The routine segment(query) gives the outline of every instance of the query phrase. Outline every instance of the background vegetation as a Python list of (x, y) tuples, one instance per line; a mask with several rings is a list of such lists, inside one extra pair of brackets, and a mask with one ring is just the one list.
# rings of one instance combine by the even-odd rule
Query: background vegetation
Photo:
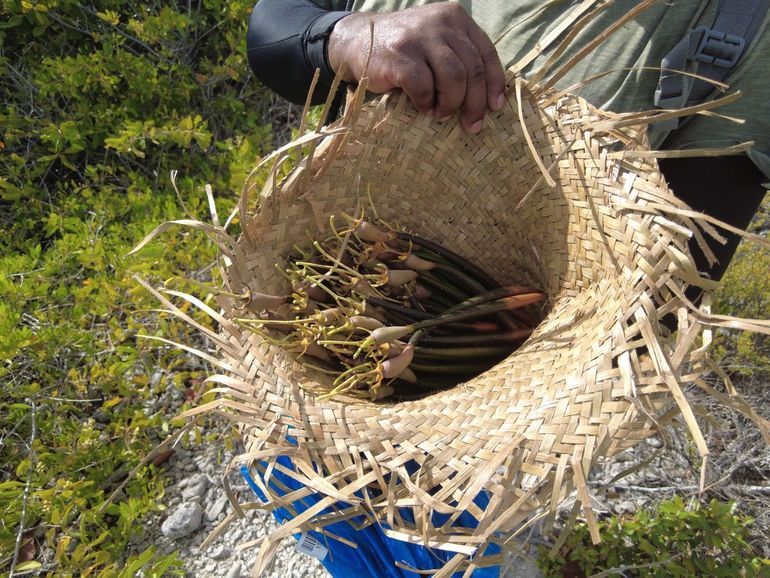
[(753, 553), (748, 543), (750, 519), (735, 512), (734, 504), (712, 501), (704, 506), (693, 499), (689, 505), (678, 497), (659, 503), (655, 512), (643, 510), (634, 516), (604, 520), (599, 524), (603, 543), (597, 547), (592, 545), (588, 528), (582, 523), (569, 535), (561, 548), (554, 553), (544, 548), (540, 552), (539, 565), (545, 576), (557, 576), (568, 573), (573, 576), (614, 575), (633, 577), (678, 578), (706, 577), (711, 578), (759, 578), (770, 575), (770, 560), (760, 558)]
[[(164, 484), (151, 467), (129, 483), (117, 503), (99, 511), (106, 498), (170, 427), (163, 412), (148, 415), (143, 404), (165, 387), (184, 387), (201, 368), (183, 357), (136, 338), (137, 333), (156, 333), (187, 342), (194, 339), (185, 326), (149, 313), (157, 304), (131, 277), (135, 274), (166, 278), (181, 270), (194, 272), (211, 262), (215, 251), (200, 235), (171, 234), (134, 257), (125, 256), (157, 223), (185, 216), (168, 177), (171, 169), (179, 171), (178, 188), (189, 213), (206, 221), (209, 215), (203, 185), (211, 184), (223, 211), (230, 207), (248, 169), (271, 143), (272, 132), (264, 117), (270, 99), (249, 76), (245, 56), (245, 28), (252, 5), (250, 0), (199, 0), (184, 3), (50, 0), (39, 2), (4, 0), (0, 14), (0, 328), (0, 574), (9, 571), (15, 556), (16, 572), (38, 570), (52, 576), (112, 576), (145, 568), (145, 575), (160, 574), (173, 559), (157, 560), (150, 551), (131, 561), (123, 559), (127, 543), (143, 515), (159, 507)], [(150, 376), (157, 369), (175, 370), (173, 382), (149, 385)], [(203, 280), (210, 274), (204, 268), (196, 274)]]
[[(167, 387), (184, 388), (195, 382), (205, 368), (174, 351), (137, 339), (137, 333), (154, 333), (187, 343), (197, 339), (186, 326), (150, 313), (156, 304), (132, 278), (134, 274), (168, 279), (181, 269), (204, 281), (215, 250), (200, 235), (170, 234), (129, 259), (125, 255), (158, 223), (188, 214), (206, 221), (209, 213), (203, 185), (212, 184), (221, 212), (229, 210), (248, 170), (273, 144), (275, 128), (270, 124), (272, 99), (249, 76), (245, 56), (245, 28), (252, 0), (190, 0), (176, 3), (111, 0), (2, 0), (0, 11), (0, 411), (0, 574), (66, 576), (131, 576), (141, 569), (146, 577), (168, 574), (180, 566), (175, 556), (157, 557), (152, 549), (130, 557), (125, 548), (144, 515), (160, 508), (164, 482), (153, 467), (144, 469), (126, 485), (117, 502), (103, 509), (107, 497), (171, 427), (164, 411), (147, 411), (148, 402)], [(722, 297), (724, 309), (754, 317), (768, 315), (770, 257), (767, 252), (749, 248), (731, 272)], [(770, 367), (767, 339), (722, 337), (720, 355), (739, 373), (756, 375)], [(177, 184), (184, 208), (168, 178), (171, 170), (179, 171)]]

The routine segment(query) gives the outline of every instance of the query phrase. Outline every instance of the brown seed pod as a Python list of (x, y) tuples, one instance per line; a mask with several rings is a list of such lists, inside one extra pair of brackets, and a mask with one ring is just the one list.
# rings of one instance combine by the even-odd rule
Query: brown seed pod
[(408, 253), (402, 260), (405, 265), (411, 269), (418, 271), (427, 271), (436, 268), (436, 263), (429, 261), (418, 256), (412, 253)]
[(401, 270), (394, 270), (392, 269), (388, 271), (387, 278), (387, 285), (393, 287), (400, 287), (416, 279), (418, 275), (416, 271), (407, 269)]
[(390, 397), (395, 391), (394, 387), (387, 385), (383, 385), (378, 388), (372, 391), (372, 401), (376, 401), (384, 399)]
[(374, 318), (384, 324), (386, 323), (386, 319), (382, 312), (369, 303), (365, 301), (364, 309), (362, 313), (368, 317)]
[(375, 345), (380, 345), (392, 341), (397, 340), (413, 331), (412, 327), (404, 326), (386, 326), (373, 330), (370, 336), (371, 342)]
[(385, 357), (390, 358), (394, 357), (402, 352), (406, 344), (400, 341), (390, 341), (379, 346), (379, 350)]
[(353, 281), (352, 285), (355, 292), (365, 297), (378, 297), (382, 296), (369, 284), (369, 282), (362, 278), (358, 278)]
[(361, 220), (354, 229), (356, 234), (361, 240), (372, 242), (386, 242), (395, 238), (395, 233), (383, 231), (367, 221)]
[(399, 376), (399, 379), (406, 381), (413, 384), (416, 383), (418, 379), (415, 373), (408, 367), (406, 367)]
[(363, 316), (350, 316), (349, 321), (353, 327), (370, 330), (371, 331), (383, 327), (383, 323), (378, 320), (374, 318)]
[(423, 301), (429, 299), (432, 295), (431, 290), (419, 283), (417, 283), (412, 294), (417, 301)]
[(408, 367), (413, 362), (415, 346), (411, 344), (408, 344), (401, 353), (387, 360), (382, 363), (382, 374), (384, 378), (395, 378), (400, 376)]
[(316, 285), (310, 284), (305, 288), (308, 297), (314, 301), (322, 303), (326, 303), (330, 301), (330, 296), (322, 289)]
[(258, 313), (267, 310), (273, 310), (288, 302), (290, 296), (282, 295), (277, 296), (255, 292), (251, 292), (248, 296), (245, 308), (252, 312)]
[(319, 311), (317, 312), (315, 317), (318, 324), (323, 325), (330, 325), (334, 323), (340, 317), (342, 313), (341, 309), (337, 307), (333, 307)]
[(302, 353), (328, 362), (332, 361), (332, 357), (327, 349), (320, 345), (316, 343), (307, 344)]

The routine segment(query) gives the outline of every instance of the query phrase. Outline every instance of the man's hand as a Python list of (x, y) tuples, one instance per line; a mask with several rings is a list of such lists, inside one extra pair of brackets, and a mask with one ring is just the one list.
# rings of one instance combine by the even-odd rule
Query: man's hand
[[(329, 39), (328, 48), (329, 63), (336, 72), (344, 61), (347, 65), (346, 82), (356, 82), (363, 76), (371, 44), (371, 61), (368, 69), (369, 91), (381, 93), (400, 87), (419, 110), (443, 121), (459, 111), (461, 124), (468, 133), (476, 134), (481, 130), (483, 117), (488, 110), (500, 110), (504, 103), (505, 77), (497, 52), (489, 38), (460, 5), (454, 2), (441, 2), (391, 13), (377, 14), (356, 13), (344, 18), (337, 23)], [(373, 39), (369, 30), (372, 20), (374, 24)]]

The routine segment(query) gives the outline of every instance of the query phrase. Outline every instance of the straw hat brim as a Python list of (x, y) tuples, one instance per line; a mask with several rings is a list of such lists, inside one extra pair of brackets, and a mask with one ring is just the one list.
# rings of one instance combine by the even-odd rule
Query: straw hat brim
[[(479, 136), (464, 134), (456, 120), (442, 123), (418, 113), (403, 95), (393, 93), (363, 104), (363, 86), (349, 101), (345, 116), (333, 126), (309, 133), (278, 152), (266, 185), (258, 194), (252, 183), (245, 187), (240, 207), (241, 236), (235, 241), (220, 227), (214, 233), (223, 248), (228, 289), (232, 292), (287, 293), (287, 282), (279, 270), (293, 247), (327, 234), (330, 217), (368, 208), (385, 222), (438, 242), (480, 266), (502, 283), (523, 283), (540, 287), (549, 295), (545, 319), (522, 347), (490, 370), (451, 390), (406, 403), (369, 403), (340, 398), (321, 399), (307, 392), (330, 378), (302, 365), (295, 356), (231, 321), (243, 313), (234, 299), (220, 296), (221, 313), (208, 309), (222, 328), (216, 337), (222, 374), (209, 379), (219, 384), (223, 399), (188, 413), (221, 410), (242, 425), (249, 451), (236, 463), (261, 464), (261, 474), (269, 476), (278, 456), (290, 456), (295, 468), (286, 474), (323, 496), (319, 510), (287, 522), (263, 544), (256, 572), (266, 566), (278, 540), (305, 529), (323, 526), (355, 512), (386, 526), (390, 535), (458, 552), (455, 569), (471, 563), (464, 559), (545, 515), (553, 519), (558, 505), (574, 487), (596, 540), (598, 536), (585, 481), (596, 459), (628, 448), (655, 432), (659, 422), (682, 416), (702, 457), (709, 452), (683, 391), (690, 384), (708, 387), (701, 379), (709, 364), (702, 322), (708, 321), (708, 311), (695, 309), (683, 296), (687, 285), (714, 286), (696, 272), (687, 246), (691, 237), (715, 230), (671, 194), (647, 145), (644, 129), (621, 116), (600, 111), (578, 97), (530, 86), (511, 76), (506, 107), (489, 115)], [(470, 512), (477, 524), (434, 527), (431, 513), (449, 514), (455, 522), (461, 512)], [(765, 425), (739, 398), (726, 401)], [(319, 513), (336, 504), (343, 508), (337, 517)], [(672, 333), (661, 320), (671, 315), (678, 331)], [(482, 493), (492, 497), (483, 508), (473, 501)], [(286, 502), (263, 482), (267, 495)], [(412, 509), (411, 522), (399, 509)], [(282, 178), (288, 160), (293, 168)]]

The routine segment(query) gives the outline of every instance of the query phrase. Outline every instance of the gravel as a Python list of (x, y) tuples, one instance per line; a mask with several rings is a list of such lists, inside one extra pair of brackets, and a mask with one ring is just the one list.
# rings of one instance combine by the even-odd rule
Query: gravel
[[(208, 535), (231, 511), (231, 505), (224, 495), (221, 480), (226, 465), (235, 454), (224, 449), (224, 435), (232, 429), (228, 422), (212, 420), (197, 434), (204, 439), (212, 434), (222, 434), (218, 441), (196, 445), (190, 440), (175, 447), (174, 452), (162, 465), (167, 476), (166, 492), (162, 501), (167, 509), (146, 521), (143, 533), (133, 540), (131, 553), (137, 553), (152, 545), (162, 554), (178, 550), (187, 576), (206, 578), (248, 578), (259, 548), (248, 544), (274, 530), (278, 525), (266, 512), (254, 510), (247, 511), (243, 519), (236, 518), (205, 551), (198, 548)], [(684, 435), (675, 434), (673, 447), (665, 447), (661, 438), (653, 438), (596, 465), (588, 482), (595, 511), (599, 517), (614, 515), (628, 515), (678, 493), (693, 495), (698, 482), (689, 443)], [(271, 568), (262, 575), (268, 578), (320, 578), (330, 576), (317, 560), (295, 550), (293, 540), (286, 540), (281, 544)], [(725, 453), (724, 464), (715, 463), (713, 479), (732, 463), (747, 463), (750, 451), (755, 469), (770, 465), (770, 453), (752, 426), (747, 426), (751, 435), (747, 436), (745, 421), (733, 425), (736, 437), (731, 452)], [(500, 578), (543, 578), (534, 561), (538, 544), (548, 545), (548, 541), (535, 531), (530, 535), (529, 558), (523, 559), (509, 554), (501, 570)], [(148, 412), (163, 411), (172, 416), (180, 406), (183, 399), (180, 391), (171, 389), (144, 407)], [(243, 500), (253, 500), (253, 493), (240, 476), (234, 473), (229, 480), (234, 492)], [(729, 477), (714, 493), (723, 499), (739, 497), (730, 494), (731, 485)], [(757, 515), (766, 524), (767, 498), (756, 502)], [(647, 465), (620, 480), (613, 481), (614, 476), (647, 461)], [(565, 501), (559, 512), (568, 512), (575, 498)], [(722, 443), (730, 444), (722, 430)], [(243, 448), (235, 448), (234, 453), (241, 453)]]
[[(261, 511), (246, 511), (244, 519), (235, 519), (206, 550), (200, 551), (199, 546), (208, 535), (231, 511), (231, 506), (225, 495), (220, 482), (224, 467), (233, 456), (231, 452), (223, 452), (219, 442), (190, 448), (177, 447), (172, 457), (162, 465), (169, 479), (163, 501), (169, 509), (153, 518), (144, 526), (145, 533), (134, 542), (132, 550), (138, 552), (154, 544), (161, 554), (179, 550), (187, 576), (205, 578), (248, 578), (259, 547), (244, 548), (240, 546), (264, 535), (278, 527), (272, 517)], [(329, 574), (316, 559), (295, 550), (293, 540), (287, 540), (282, 543), (271, 568), (264, 574), (265, 578), (329, 578)], [(543, 578), (532, 559), (523, 559), (510, 555), (506, 565), (500, 574), (501, 578)], [(250, 489), (239, 476), (233, 475), (229, 481), (237, 495), (250, 500), (253, 495)], [(210, 426), (204, 433), (211, 431), (227, 431), (227, 423)], [(536, 552), (533, 545), (530, 554), (534, 556)]]
[[(132, 540), (128, 554), (136, 554), (151, 546), (155, 547), (161, 556), (178, 550), (187, 577), (214, 578), (249, 578), (259, 547), (244, 548), (243, 545), (272, 531), (278, 526), (269, 514), (261, 511), (247, 511), (243, 519), (236, 518), (206, 550), (201, 550), (200, 545), (232, 510), (222, 487), (221, 479), (226, 465), (243, 448), (235, 448), (233, 452), (224, 450), (224, 437), (232, 429), (228, 421), (212, 419), (187, 439), (176, 445), (171, 453), (157, 466), (162, 468), (166, 477), (166, 490), (161, 501), (166, 509), (150, 517), (142, 527), (142, 532)], [(320, 578), (329, 576), (318, 561), (294, 550), (292, 542), (287, 540), (281, 545), (272, 567), (263, 575), (267, 578)], [(149, 414), (161, 412), (168, 416), (176, 415), (184, 401), (184, 393), (173, 387), (163, 388), (163, 372), (154, 372), (151, 378), (154, 387), (163, 392), (145, 403), (144, 409)], [(253, 500), (253, 493), (240, 476), (235, 473), (230, 479), (231, 487), (243, 501)], [(194, 438), (206, 440), (207, 436), (218, 436), (218, 441), (195, 443)]]
[[(207, 476), (203, 474), (196, 474), (182, 482), (186, 482), (182, 491), (181, 496), (183, 500), (200, 500), (204, 495), (209, 485), (209, 480)], [(193, 464), (193, 469), (195, 469), (195, 464)]]
[(228, 502), (227, 497), (223, 495), (219, 498), (212, 504), (207, 508), (205, 515), (207, 521), (212, 522), (216, 521), (222, 513), (223, 513)]
[(161, 531), (162, 535), (172, 540), (176, 540), (187, 536), (195, 531), (200, 527), (202, 519), (202, 510), (200, 504), (193, 502), (185, 502), (173, 510), (161, 525)]

